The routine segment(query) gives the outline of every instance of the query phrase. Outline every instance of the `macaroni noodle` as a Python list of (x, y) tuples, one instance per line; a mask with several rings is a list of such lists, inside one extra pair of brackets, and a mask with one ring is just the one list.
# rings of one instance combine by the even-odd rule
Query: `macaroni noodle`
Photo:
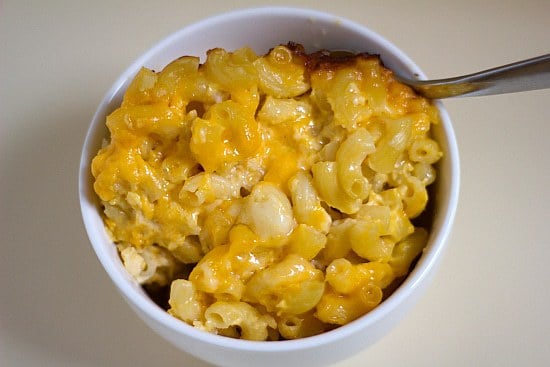
[(335, 56), (324, 50), (308, 55), (301, 46), (292, 43), (275, 47), (262, 57), (245, 47), (232, 52), (221, 49), (210, 50), (203, 65), (197, 57), (182, 56), (158, 72), (142, 68), (127, 89), (121, 106), (106, 118), (110, 137), (92, 161), (94, 188), (104, 209), (104, 221), (127, 271), (152, 294), (170, 294), (164, 299), (156, 299), (172, 315), (197, 328), (224, 336), (254, 340), (296, 339), (315, 335), (352, 321), (378, 306), (407, 275), (428, 241), (429, 213), (425, 214), (429, 196), (428, 186), (436, 180), (435, 164), (442, 156), (441, 148), (430, 134), (431, 125), (439, 122), (437, 107), (394, 79), (392, 73), (373, 55)]

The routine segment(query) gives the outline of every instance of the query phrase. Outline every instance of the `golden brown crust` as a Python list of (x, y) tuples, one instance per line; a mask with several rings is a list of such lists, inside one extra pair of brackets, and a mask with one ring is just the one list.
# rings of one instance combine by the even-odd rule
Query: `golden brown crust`
[(343, 67), (354, 65), (358, 59), (362, 59), (366, 60), (371, 59), (376, 59), (381, 63), (379, 55), (367, 53), (368, 52), (355, 53), (344, 50), (329, 50), (323, 49), (310, 54), (306, 53), (304, 47), (300, 44), (292, 42), (288, 42), (286, 47), (293, 52), (296, 56), (305, 58), (305, 64), (309, 72), (321, 71), (323, 70), (328, 71), (337, 69)]

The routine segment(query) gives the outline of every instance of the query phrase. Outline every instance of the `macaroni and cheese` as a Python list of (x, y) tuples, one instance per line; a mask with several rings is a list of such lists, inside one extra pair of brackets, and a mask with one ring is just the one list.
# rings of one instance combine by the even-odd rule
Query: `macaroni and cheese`
[(104, 208), (104, 221), (128, 272), (147, 289), (168, 288), (167, 312), (193, 326), (219, 335), (252, 340), (294, 339), (314, 335), (348, 323), (374, 309), (408, 273), (427, 242), (429, 221), (421, 220), (428, 201), (427, 187), (437, 178), (434, 166), (443, 153), (430, 134), (431, 125), (440, 122), (436, 107), (393, 78), (393, 73), (382, 65), (378, 57), (366, 54), (338, 55), (323, 51), (309, 54), (298, 44), (274, 46), (264, 57), (245, 47), (232, 52), (213, 48), (202, 65), (197, 57), (182, 56), (158, 72), (142, 68), (128, 87), (121, 106), (106, 118), (110, 136), (92, 162), (94, 188)]

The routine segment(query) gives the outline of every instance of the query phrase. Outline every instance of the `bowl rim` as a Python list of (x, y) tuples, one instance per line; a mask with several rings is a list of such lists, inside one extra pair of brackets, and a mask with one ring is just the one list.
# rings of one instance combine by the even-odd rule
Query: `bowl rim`
[(308, 19), (312, 17), (322, 22), (337, 22), (343, 27), (359, 33), (375, 42), (383, 45), (393, 57), (402, 61), (421, 78), (425, 78), (424, 74), (412, 60), (391, 42), (365, 26), (340, 16), (312, 9), (284, 6), (263, 6), (238, 9), (233, 11), (208, 17), (183, 27), (156, 43), (140, 56), (123, 71), (105, 94), (93, 116), (87, 130), (80, 159), (78, 187), (82, 218), (91, 244), (104, 269), (127, 301), (157, 322), (173, 331), (203, 342), (241, 351), (286, 352), (329, 344), (366, 328), (387, 316), (401, 303), (413, 293), (430, 273), (445, 247), (455, 217), (458, 201), (460, 181), (459, 158), (456, 139), (448, 113), (439, 100), (435, 102), (441, 115), (442, 125), (442, 132), (445, 138), (451, 179), (445, 211), (442, 215), (439, 231), (430, 234), (431, 249), (423, 254), (421, 260), (398, 288), (378, 306), (367, 314), (347, 324), (315, 336), (293, 340), (261, 342), (230, 338), (209, 333), (197, 329), (170, 315), (156, 304), (136, 287), (136, 282), (127, 274), (120, 272), (121, 263), (116, 263), (111, 253), (103, 245), (106, 233), (98, 234), (91, 212), (97, 212), (97, 205), (89, 199), (91, 158), (97, 153), (97, 145), (91, 146), (97, 129), (104, 123), (104, 119), (117, 94), (147, 60), (184, 34), (206, 26), (236, 20), (248, 16), (291, 16)]

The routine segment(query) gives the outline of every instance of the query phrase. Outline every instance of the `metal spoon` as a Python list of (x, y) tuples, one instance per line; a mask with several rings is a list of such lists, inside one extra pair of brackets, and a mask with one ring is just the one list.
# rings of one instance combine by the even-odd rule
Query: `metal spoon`
[(460, 96), (478, 96), (508, 93), (550, 88), (550, 54), (541, 56), (490, 69), (472, 74), (451, 78), (432, 80), (416, 80), (398, 75), (395, 76), (401, 82), (408, 85), (424, 97), (436, 99), (446, 98)]

